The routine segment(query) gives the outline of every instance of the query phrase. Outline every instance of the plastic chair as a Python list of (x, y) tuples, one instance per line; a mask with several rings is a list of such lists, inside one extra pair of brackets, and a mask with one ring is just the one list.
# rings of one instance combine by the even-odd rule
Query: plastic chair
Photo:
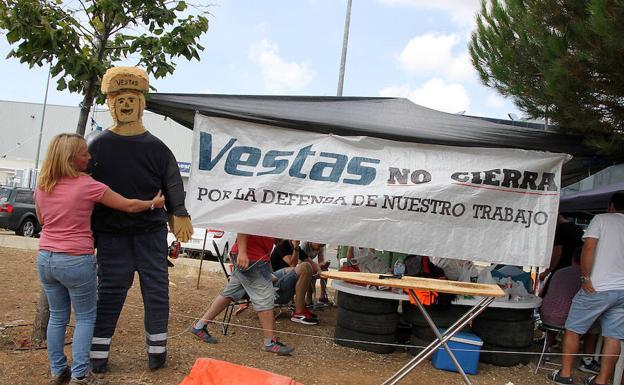
[[(250, 303), (249, 298), (246, 294), (241, 300), (231, 302), (226, 308), (221, 326), (221, 330), (223, 335), (227, 335), (232, 315), (235, 313), (234, 308), (237, 306), (244, 306), (241, 311), (236, 311), (237, 315), (248, 307)], [(214, 240), (213, 242), (213, 246), (225, 277), (229, 282), (231, 274), (226, 266), (224, 257), (227, 253), (229, 249), (229, 245), (226, 241), (223, 251), (219, 251), (218, 246)]]
[(545, 353), (548, 346), (548, 339), (547, 332), (554, 332), (558, 334), (558, 335), (565, 331), (565, 326), (551, 325), (543, 323), (539, 326), (539, 329), (545, 332), (544, 341), (542, 349), (535, 369), (534, 374), (538, 374), (537, 373), (539, 369)]

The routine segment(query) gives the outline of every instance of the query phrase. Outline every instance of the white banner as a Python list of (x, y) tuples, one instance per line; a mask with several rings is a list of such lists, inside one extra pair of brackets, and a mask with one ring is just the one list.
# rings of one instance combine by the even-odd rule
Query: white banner
[(195, 121), (192, 164), (186, 200), (194, 226), (339, 245), (350, 245), (432, 256), (525, 265), (546, 266), (550, 260), (559, 200), (561, 168), (569, 155), (525, 150), (456, 147), (398, 142), (370, 137), (346, 137), (301, 131), (220, 118), (207, 117), (197, 114)]

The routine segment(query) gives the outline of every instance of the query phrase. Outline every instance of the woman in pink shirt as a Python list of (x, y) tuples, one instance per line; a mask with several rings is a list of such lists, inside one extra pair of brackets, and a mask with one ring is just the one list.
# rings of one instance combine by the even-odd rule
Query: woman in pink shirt
[[(77, 134), (60, 134), (53, 138), (48, 148), (38, 181), (35, 197), (37, 216), (42, 228), (39, 244), (37, 267), (40, 280), (49, 302), (50, 316), (47, 332), (47, 347), (52, 373), (51, 384), (63, 384), (71, 379), (70, 385), (104, 385), (106, 381), (96, 378), (90, 371), (89, 353), (96, 315), (96, 292), (97, 284), (93, 234), (90, 227), (91, 215), (95, 204), (99, 203), (121, 211), (137, 212), (164, 207), (164, 198), (160, 192), (154, 192), (155, 196), (151, 201), (124, 198), (85, 173), (90, 157), (84, 138)], [(72, 303), (76, 322), (73, 336), (72, 349), (73, 363), (70, 371), (64, 351), (64, 339), (66, 327), (69, 321)]]

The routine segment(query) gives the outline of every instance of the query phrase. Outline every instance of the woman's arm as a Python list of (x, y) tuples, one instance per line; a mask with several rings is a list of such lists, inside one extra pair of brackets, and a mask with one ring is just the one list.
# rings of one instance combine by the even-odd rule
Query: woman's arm
[(108, 188), (103, 195), (99, 203), (103, 204), (114, 209), (131, 213), (141, 212), (155, 208), (163, 208), (165, 200), (160, 191), (158, 193), (152, 200), (128, 199)]

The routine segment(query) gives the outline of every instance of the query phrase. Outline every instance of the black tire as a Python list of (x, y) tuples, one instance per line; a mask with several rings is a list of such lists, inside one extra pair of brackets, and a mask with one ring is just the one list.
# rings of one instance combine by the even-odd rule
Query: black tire
[(424, 341), (429, 342), (433, 341), (436, 337), (434, 333), (430, 327), (428, 326), (413, 326), (411, 332), (412, 336)]
[(398, 301), (394, 300), (374, 298), (350, 294), (343, 292), (338, 292), (337, 300), (338, 306), (353, 311), (371, 314), (388, 314), (397, 312), (398, 305)]
[[(436, 326), (440, 328), (447, 328), (453, 324), (468, 311), (468, 307), (465, 306), (453, 305), (445, 308), (427, 307), (426, 309)], [(417, 306), (403, 302), (403, 319), (415, 326), (425, 327), (429, 328), (429, 325)]]
[(410, 339), (410, 344), (414, 346), (419, 346), (417, 347), (410, 347), (409, 349), (409, 353), (415, 356), (421, 352), (424, 348), (425, 347), (431, 343), (431, 341), (427, 341), (419, 338), (416, 336), (412, 335)]
[[(531, 361), (532, 355), (528, 354), (520, 354), (523, 352), (531, 352), (532, 346), (510, 348), (484, 343), (481, 350), (490, 351), (500, 351), (496, 353), (480, 352), (480, 359), (481, 362), (503, 367), (508, 367), (515, 366), (520, 364), (525, 365)], [(517, 353), (511, 353), (513, 352), (519, 352)]]
[(377, 353), (385, 354), (392, 353), (395, 349), (395, 345), (387, 345), (371, 343), (371, 344), (364, 342), (354, 342), (357, 341), (364, 341), (381, 343), (392, 344), (396, 344), (396, 334), (379, 335), (371, 334), (367, 334), (344, 328), (340, 326), (336, 326), (335, 331), (335, 343), (342, 346)]
[(398, 313), (382, 314), (371, 314), (352, 311), (339, 306), (337, 314), (337, 325), (347, 329), (359, 331), (365, 331), (370, 334), (382, 335), (391, 334), (396, 334), (398, 323)]
[(533, 309), (516, 309), (494, 308), (488, 308), (480, 314), (477, 318), (480, 319), (485, 319), (499, 321), (523, 321), (528, 320), (532, 318)]
[[(406, 326), (402, 325), (400, 321), (399, 322), (396, 333), (397, 333), (397, 342), (400, 344), (406, 344), (404, 345), (410, 344), (410, 339), (412, 335), (411, 332), (411, 326)], [(409, 348), (405, 347), (404, 349), (405, 351)]]
[(510, 348), (519, 348), (528, 346), (532, 344), (534, 330), (532, 320), (518, 321), (507, 321), (480, 319), (476, 319), (473, 323), (472, 328), (473, 332), (481, 338), (486, 343), (493, 345)]
[(22, 222), (19, 227), (16, 231), (16, 234), (19, 235), (27, 237), (34, 237), (37, 233), (37, 226), (36, 221), (32, 218), (25, 218)]

